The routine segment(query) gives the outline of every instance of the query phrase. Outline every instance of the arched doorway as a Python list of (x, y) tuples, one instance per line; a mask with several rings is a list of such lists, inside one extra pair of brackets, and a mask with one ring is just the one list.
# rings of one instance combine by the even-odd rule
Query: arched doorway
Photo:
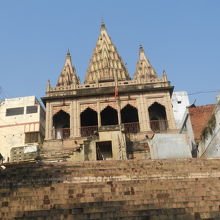
[(107, 106), (103, 111), (102, 109), (101, 116), (101, 124), (102, 126), (113, 125), (117, 125), (118, 123), (118, 117), (117, 110), (116, 110), (113, 108), (109, 106)]
[(97, 112), (92, 109), (88, 107), (88, 108), (83, 111), (80, 115), (81, 129), (81, 135), (82, 137), (86, 137), (91, 135), (95, 133), (93, 132), (98, 130), (98, 121)]
[(164, 106), (156, 102), (155, 103), (151, 105), (148, 109), (149, 116), (150, 120), (150, 126), (152, 131), (157, 132), (167, 130), (168, 126), (167, 121), (166, 110)]
[(136, 108), (129, 104), (127, 104), (121, 111), (121, 115), (122, 123), (124, 124), (125, 132), (130, 133), (136, 133), (140, 131), (139, 122), (138, 114), (138, 110)]
[(62, 110), (58, 111), (53, 117), (53, 119), (54, 135), (55, 139), (66, 139), (70, 137), (70, 115), (64, 111)]

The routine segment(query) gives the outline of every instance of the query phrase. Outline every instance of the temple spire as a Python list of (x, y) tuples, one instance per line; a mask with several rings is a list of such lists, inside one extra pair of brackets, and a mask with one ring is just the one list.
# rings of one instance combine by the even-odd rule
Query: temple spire
[(79, 81), (76, 75), (76, 71), (73, 65), (72, 64), (71, 57), (69, 49), (68, 50), (66, 56), (66, 57), (65, 61), (64, 66), (58, 79), (57, 86), (66, 86), (74, 84), (78, 84), (79, 82)]
[(86, 76), (85, 83), (94, 83), (98, 81), (114, 81), (116, 75), (118, 80), (126, 80), (130, 79), (129, 75), (123, 61), (119, 55), (116, 48), (113, 43), (106, 30), (106, 28), (104, 22), (102, 22), (101, 25), (100, 35), (96, 43), (96, 46), (93, 51), (93, 55), (90, 61)]
[(157, 75), (153, 67), (150, 62), (147, 58), (145, 54), (144, 49), (142, 45), (140, 45), (139, 52), (139, 59), (136, 66), (136, 71), (134, 75), (134, 79), (141, 78), (149, 79), (157, 77)]

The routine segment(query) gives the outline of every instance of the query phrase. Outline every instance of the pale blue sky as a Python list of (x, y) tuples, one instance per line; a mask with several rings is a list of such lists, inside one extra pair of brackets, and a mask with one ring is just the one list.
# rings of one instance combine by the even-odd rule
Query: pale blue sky
[[(120, 55), (127, 65), (130, 75), (134, 74), (138, 55), (138, 46), (142, 44), (149, 59), (159, 75), (165, 69), (172, 84), (176, 91), (184, 90), (190, 93), (200, 91), (216, 90), (220, 89), (220, 0), (119, 0), (83, 0), (79, 1), (67, 0), (0, 0), (0, 52), (1, 98), (35, 95), (39, 97), (45, 96), (45, 86), (48, 79), (55, 85), (63, 65), (67, 49), (69, 48), (72, 56), (72, 60), (83, 83), (88, 66), (100, 29), (100, 22), (103, 17), (108, 32), (117, 48)], [(191, 96), (191, 103), (196, 99), (197, 105), (214, 103), (216, 93), (203, 94)]]

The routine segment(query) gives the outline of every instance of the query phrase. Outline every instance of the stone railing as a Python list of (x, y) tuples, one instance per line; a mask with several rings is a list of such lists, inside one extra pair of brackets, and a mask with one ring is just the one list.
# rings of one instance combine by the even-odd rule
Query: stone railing
[(140, 132), (140, 126), (139, 122), (132, 122), (130, 123), (123, 123), (125, 133), (136, 133)]
[(52, 131), (52, 135), (53, 139), (68, 139), (70, 136), (70, 128), (56, 128), (58, 129), (53, 129)]
[(150, 123), (150, 127), (152, 131), (157, 132), (166, 131), (168, 128), (168, 121), (166, 120), (151, 120)]
[(86, 137), (91, 136), (93, 135), (95, 131), (98, 131), (98, 126), (96, 125), (94, 126), (84, 126), (80, 128), (80, 132), (82, 137)]

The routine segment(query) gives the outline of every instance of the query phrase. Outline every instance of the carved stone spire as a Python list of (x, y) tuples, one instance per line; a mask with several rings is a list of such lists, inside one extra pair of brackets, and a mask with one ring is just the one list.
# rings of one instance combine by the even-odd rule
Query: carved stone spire
[(57, 86), (66, 86), (74, 84), (79, 84), (79, 80), (76, 75), (76, 71), (73, 65), (72, 66), (71, 56), (69, 50), (67, 52), (65, 63), (61, 73), (58, 79)]
[(142, 46), (140, 46), (139, 53), (139, 59), (136, 66), (136, 71), (134, 75), (134, 79), (140, 78), (149, 79), (157, 77), (157, 75), (154, 69), (149, 61), (146, 57), (144, 50)]
[(85, 83), (93, 83), (99, 81), (114, 81), (114, 78), (117, 77), (117, 80), (126, 80), (130, 79), (129, 75), (123, 61), (119, 55), (117, 51), (117, 49), (114, 45), (106, 30), (105, 25), (103, 22), (101, 25), (101, 30), (100, 35), (96, 43), (96, 47), (94, 49), (92, 58), (91, 58), (85, 81)]

